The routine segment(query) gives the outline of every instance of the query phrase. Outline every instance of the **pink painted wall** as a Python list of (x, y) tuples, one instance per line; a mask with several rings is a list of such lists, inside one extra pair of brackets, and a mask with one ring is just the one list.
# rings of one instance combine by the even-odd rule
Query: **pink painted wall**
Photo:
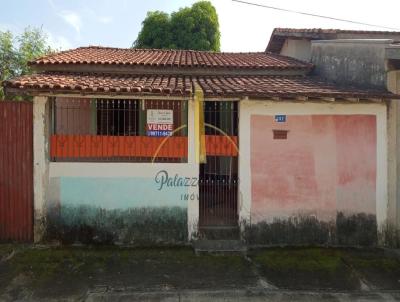
[[(372, 115), (317, 115), (287, 116), (287, 123), (276, 123), (273, 116), (253, 115), (251, 119), (251, 158), (252, 206), (251, 210), (252, 222), (256, 222), (277, 217), (286, 217), (299, 213), (316, 215), (320, 219), (330, 219), (335, 217), (337, 211), (356, 213), (360, 212), (374, 214), (376, 201), (376, 117)], [(284, 129), (289, 130), (287, 140), (273, 140), (273, 129)]]

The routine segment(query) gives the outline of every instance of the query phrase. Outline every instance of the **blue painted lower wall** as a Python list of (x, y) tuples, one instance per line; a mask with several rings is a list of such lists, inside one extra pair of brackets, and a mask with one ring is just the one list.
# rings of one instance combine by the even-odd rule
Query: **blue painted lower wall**
[(107, 178), (75, 177), (61, 177), (51, 181), (51, 198), (47, 205), (46, 233), (44, 238), (48, 241), (56, 240), (66, 243), (107, 243), (139, 245), (154, 244), (182, 244), (187, 242), (188, 225), (187, 212), (187, 202), (181, 197), (187, 193), (187, 187), (160, 187), (152, 178)]

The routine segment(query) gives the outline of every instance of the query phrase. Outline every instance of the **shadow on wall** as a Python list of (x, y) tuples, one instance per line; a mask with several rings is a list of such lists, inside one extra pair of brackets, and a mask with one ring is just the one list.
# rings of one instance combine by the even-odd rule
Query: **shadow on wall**
[(300, 245), (321, 244), (336, 245), (359, 246), (377, 246), (377, 224), (375, 215), (362, 213), (347, 215), (342, 212), (338, 212), (336, 216), (336, 220), (328, 221), (324, 221), (318, 220), (315, 216), (301, 215), (296, 216), (285, 219), (274, 219), (272, 223), (264, 222), (260, 222), (256, 224), (250, 225), (245, 228), (245, 239), (248, 244), (253, 245)]
[(118, 244), (141, 245), (161, 245), (166, 244), (170, 245), (183, 244), (187, 244), (187, 209), (179, 207), (150, 207), (108, 210), (96, 207), (88, 206), (81, 206), (77, 207), (67, 206), (61, 206), (57, 207), (49, 208), (46, 216), (45, 233), (43, 240), (48, 242), (56, 240), (64, 244), (80, 243), (89, 244)]

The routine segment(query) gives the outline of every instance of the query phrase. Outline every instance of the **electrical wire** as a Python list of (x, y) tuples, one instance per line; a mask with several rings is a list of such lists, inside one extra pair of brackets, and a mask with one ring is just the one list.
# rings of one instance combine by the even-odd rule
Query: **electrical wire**
[(315, 17), (327, 19), (337, 21), (350, 23), (354, 24), (367, 26), (372, 27), (376, 27), (391, 30), (395, 30), (400, 31), (400, 28), (389, 27), (367, 23), (360, 22), (346, 19), (343, 19), (332, 17), (309, 13), (298, 11), (287, 9), (271, 6), (255, 3), (239, 0), (231, 0), (234, 2), (250, 5), (260, 7), (276, 10), (292, 13), (298, 14)]

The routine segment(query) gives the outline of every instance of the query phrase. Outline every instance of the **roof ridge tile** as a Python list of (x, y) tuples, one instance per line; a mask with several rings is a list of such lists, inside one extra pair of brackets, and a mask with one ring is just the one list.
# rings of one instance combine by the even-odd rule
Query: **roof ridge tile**
[(88, 46), (60, 52), (41, 57), (35, 60), (30, 62), (30, 65), (42, 65), (41, 69), (46, 70), (46, 66), (59, 64), (74, 65), (136, 65), (178, 67), (228, 68), (240, 68), (289, 69), (310, 69), (312, 64), (291, 58), (275, 54), (263, 52), (221, 52), (182, 50), (144, 49), (129, 49), (95, 46)]

